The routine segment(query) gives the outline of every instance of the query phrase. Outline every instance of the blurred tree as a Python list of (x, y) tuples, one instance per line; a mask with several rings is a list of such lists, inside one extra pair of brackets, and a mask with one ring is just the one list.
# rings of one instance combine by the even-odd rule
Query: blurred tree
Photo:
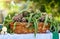
[[(35, 5), (36, 3), (36, 8), (40, 9), (41, 12), (44, 12), (51, 13), (55, 16), (59, 14), (60, 14), (60, 0), (32, 0), (30, 1), (34, 1)], [(37, 8), (37, 6), (38, 6), (38, 7)]]

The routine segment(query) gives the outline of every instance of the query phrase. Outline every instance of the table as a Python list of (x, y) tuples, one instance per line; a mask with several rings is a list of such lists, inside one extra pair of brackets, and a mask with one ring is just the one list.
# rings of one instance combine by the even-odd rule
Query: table
[(34, 34), (10, 34), (0, 35), (0, 39), (48, 39), (52, 39), (52, 33), (44, 33), (46, 34), (42, 33), (44, 34), (38, 34), (37, 33), (36, 38), (34, 38)]

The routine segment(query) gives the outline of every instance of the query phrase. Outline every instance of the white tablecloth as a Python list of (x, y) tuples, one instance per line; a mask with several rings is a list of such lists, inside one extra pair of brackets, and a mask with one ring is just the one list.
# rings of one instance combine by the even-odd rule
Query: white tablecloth
[[(4, 35), (0, 35), (0, 39), (35, 39), (34, 36), (34, 34), (8, 34)], [(36, 39), (52, 39), (52, 33), (48, 33), (44, 34), (38, 34), (36, 35)]]

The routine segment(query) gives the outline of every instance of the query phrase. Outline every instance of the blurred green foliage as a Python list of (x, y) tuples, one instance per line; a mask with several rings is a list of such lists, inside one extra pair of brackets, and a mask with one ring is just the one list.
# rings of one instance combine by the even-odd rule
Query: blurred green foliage
[[(27, 9), (28, 6), (28, 9), (30, 4), (28, 3), (33, 1), (32, 6), (31, 7), (35, 8), (35, 11), (37, 9), (41, 11), (41, 12), (45, 12), (49, 14), (50, 13), (53, 15), (55, 20), (50, 23), (52, 24), (50, 25), (55, 26), (55, 31), (59, 30), (57, 28), (58, 25), (57, 25), (60, 20), (60, 0), (25, 0), (23, 1), (28, 1), (24, 4), (26, 5), (22, 4), (26, 7), (21, 6), (23, 7), (22, 12), (23, 11)], [(22, 9), (18, 6), (17, 6), (16, 2), (15, 4), (8, 4), (8, 8), (11, 10), (9, 11), (13, 13), (14, 11), (14, 14), (12, 14), (10, 13), (6, 18), (4, 23), (8, 23), (5, 25), (9, 28), (8, 29), (10, 28), (8, 27), (10, 22), (13, 20), (11, 20), (12, 18), (15, 14), (14, 10), (15, 11), (18, 13), (21, 13), (17, 11), (21, 11), (20, 9)], [(35, 34), (36, 36), (37, 26), (37, 22), (36, 18), (40, 17), (39, 16), (37, 13), (36, 16), (32, 17), (35, 19), (33, 19), (35, 28), (36, 32), (35, 30)], [(29, 21), (30, 23), (31, 19), (31, 17)], [(9, 16), (10, 14), (11, 18)], [(47, 21), (47, 18), (46, 19)], [(10, 20), (10, 21), (9, 22), (9, 20)], [(55, 21), (56, 20), (58, 21)], [(46, 24), (46, 21), (45, 22)]]
[[(41, 12), (45, 12), (49, 14), (50, 13), (55, 17), (56, 17), (58, 21), (59, 18), (59, 22), (60, 21), (59, 17), (60, 19), (60, 0), (29, 0), (32, 1), (35, 3), (35, 7), (34, 5), (35, 8), (40, 10)], [(25, 0), (25, 1), (26, 1), (27, 0)]]

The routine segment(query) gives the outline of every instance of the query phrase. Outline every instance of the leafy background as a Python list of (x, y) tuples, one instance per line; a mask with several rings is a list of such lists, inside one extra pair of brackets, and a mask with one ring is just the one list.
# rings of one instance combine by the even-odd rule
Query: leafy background
[[(56, 20), (60, 21), (60, 0), (14, 0), (15, 4), (19, 4), (22, 3), (23, 4), (26, 3), (27, 1), (29, 1), (29, 5), (30, 7), (33, 7), (34, 10), (39, 9), (41, 12), (45, 12), (48, 13), (48, 14), (51, 13), (55, 17)], [(14, 6), (14, 5), (10, 5), (10, 4), (12, 0), (6, 0), (4, 1), (4, 0), (0, 1), (0, 7), (2, 7), (3, 10), (5, 8), (6, 9), (6, 8), (10, 10), (10, 9), (13, 9), (15, 10), (18, 11), (19, 7), (17, 5)], [(10, 6), (13, 6), (13, 7)], [(15, 7), (13, 8), (13, 7)], [(23, 8), (23, 7), (22, 7)]]
[[(7, 0), (9, 1), (5, 0), (1, 0), (3, 1), (0, 1), (0, 8), (3, 9), (7, 9), (9, 14), (14, 13), (14, 12), (17, 13), (24, 9), (26, 10), (27, 8), (27, 10), (32, 7), (34, 11), (39, 10), (44, 13), (47, 12), (45, 13), (52, 14), (55, 20), (60, 23), (60, 0), (14, 0), (14, 3), (12, 3), (12, 0)], [(21, 6), (18, 5), (21, 4)], [(9, 17), (9, 19), (10, 19), (10, 18)]]

